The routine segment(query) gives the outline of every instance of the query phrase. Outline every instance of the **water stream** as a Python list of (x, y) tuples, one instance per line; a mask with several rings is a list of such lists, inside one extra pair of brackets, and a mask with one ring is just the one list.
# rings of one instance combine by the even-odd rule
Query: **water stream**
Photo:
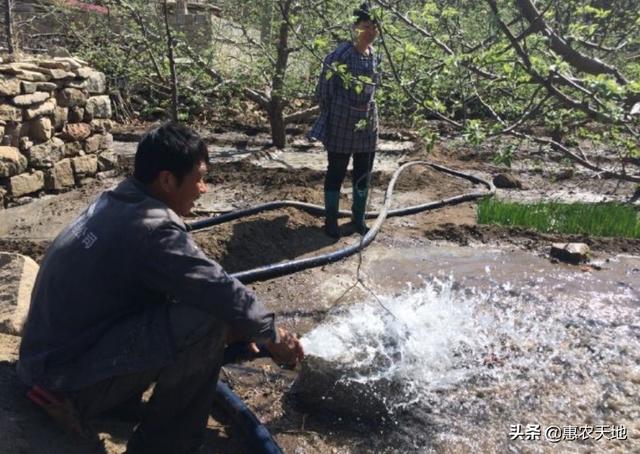
[[(303, 340), (308, 355), (327, 361), (342, 370), (340, 381), (370, 388), (371, 394), (392, 390), (387, 396), (378, 396), (390, 412), (391, 430), (376, 449), (427, 452), (562, 452), (637, 451), (640, 447), (640, 257), (613, 257), (598, 271), (585, 272), (576, 267), (549, 264), (548, 260), (525, 253), (461, 248), (430, 250), (404, 250), (373, 258), (368, 265), (368, 280), (378, 283), (382, 296), (351, 305), (307, 334)], [(384, 295), (385, 288), (404, 279), (412, 283)], [(380, 382), (395, 383), (393, 387), (377, 387)]]

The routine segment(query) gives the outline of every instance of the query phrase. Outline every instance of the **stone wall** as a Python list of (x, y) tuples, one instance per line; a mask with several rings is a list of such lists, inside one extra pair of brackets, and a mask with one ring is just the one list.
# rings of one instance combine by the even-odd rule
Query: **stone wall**
[(95, 176), (98, 172), (113, 170), (116, 165), (115, 154), (111, 151), (113, 138), (110, 133), (112, 113), (110, 99), (106, 93), (106, 79), (104, 74), (89, 67), (86, 62), (70, 57), (45, 57), (0, 65), (0, 208), (27, 202), (33, 196), (43, 192), (60, 192), (79, 185), (85, 178)]

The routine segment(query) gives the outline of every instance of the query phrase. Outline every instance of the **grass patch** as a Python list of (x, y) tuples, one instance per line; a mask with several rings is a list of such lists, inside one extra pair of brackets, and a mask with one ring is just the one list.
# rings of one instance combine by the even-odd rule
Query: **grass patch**
[(478, 223), (528, 227), (544, 233), (582, 234), (594, 236), (640, 238), (640, 214), (635, 207), (618, 203), (601, 203), (597, 204), (583, 203), (575, 203), (567, 204), (551, 202), (543, 202), (532, 204), (515, 203), (498, 201), (492, 198), (480, 200), (478, 207)]

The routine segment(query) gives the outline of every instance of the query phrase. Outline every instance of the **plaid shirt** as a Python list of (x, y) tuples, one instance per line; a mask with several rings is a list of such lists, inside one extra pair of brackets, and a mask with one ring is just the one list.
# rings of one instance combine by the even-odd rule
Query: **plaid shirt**
[(325, 58), (316, 90), (316, 95), (321, 113), (308, 134), (309, 138), (321, 140), (328, 152), (345, 153), (374, 152), (376, 148), (378, 132), (378, 115), (374, 96), (379, 77), (377, 70), (379, 61), (372, 51), (366, 56), (359, 53), (352, 43), (346, 42), (340, 45)]

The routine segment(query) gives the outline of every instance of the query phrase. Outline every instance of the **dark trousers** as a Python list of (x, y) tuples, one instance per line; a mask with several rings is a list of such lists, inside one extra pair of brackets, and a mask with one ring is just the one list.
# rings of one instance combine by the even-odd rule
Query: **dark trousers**
[(175, 305), (169, 311), (169, 321), (178, 350), (176, 361), (163, 368), (131, 374), (112, 377), (73, 393), (72, 400), (81, 417), (88, 418), (130, 402), (140, 399), (141, 394), (155, 381), (155, 386), (149, 402), (145, 405), (141, 420), (127, 446), (127, 453), (186, 453), (194, 450), (202, 444), (215, 392), (219, 372), (222, 364), (225, 342), (225, 328), (197, 309)]
[(352, 181), (353, 187), (359, 190), (364, 190), (368, 187), (369, 175), (373, 167), (373, 163), (375, 158), (375, 152), (368, 153), (364, 152), (351, 154), (345, 153), (328, 152), (328, 168), (325, 178), (324, 191), (340, 191), (343, 182), (345, 177), (350, 158), (353, 156), (353, 164)]

